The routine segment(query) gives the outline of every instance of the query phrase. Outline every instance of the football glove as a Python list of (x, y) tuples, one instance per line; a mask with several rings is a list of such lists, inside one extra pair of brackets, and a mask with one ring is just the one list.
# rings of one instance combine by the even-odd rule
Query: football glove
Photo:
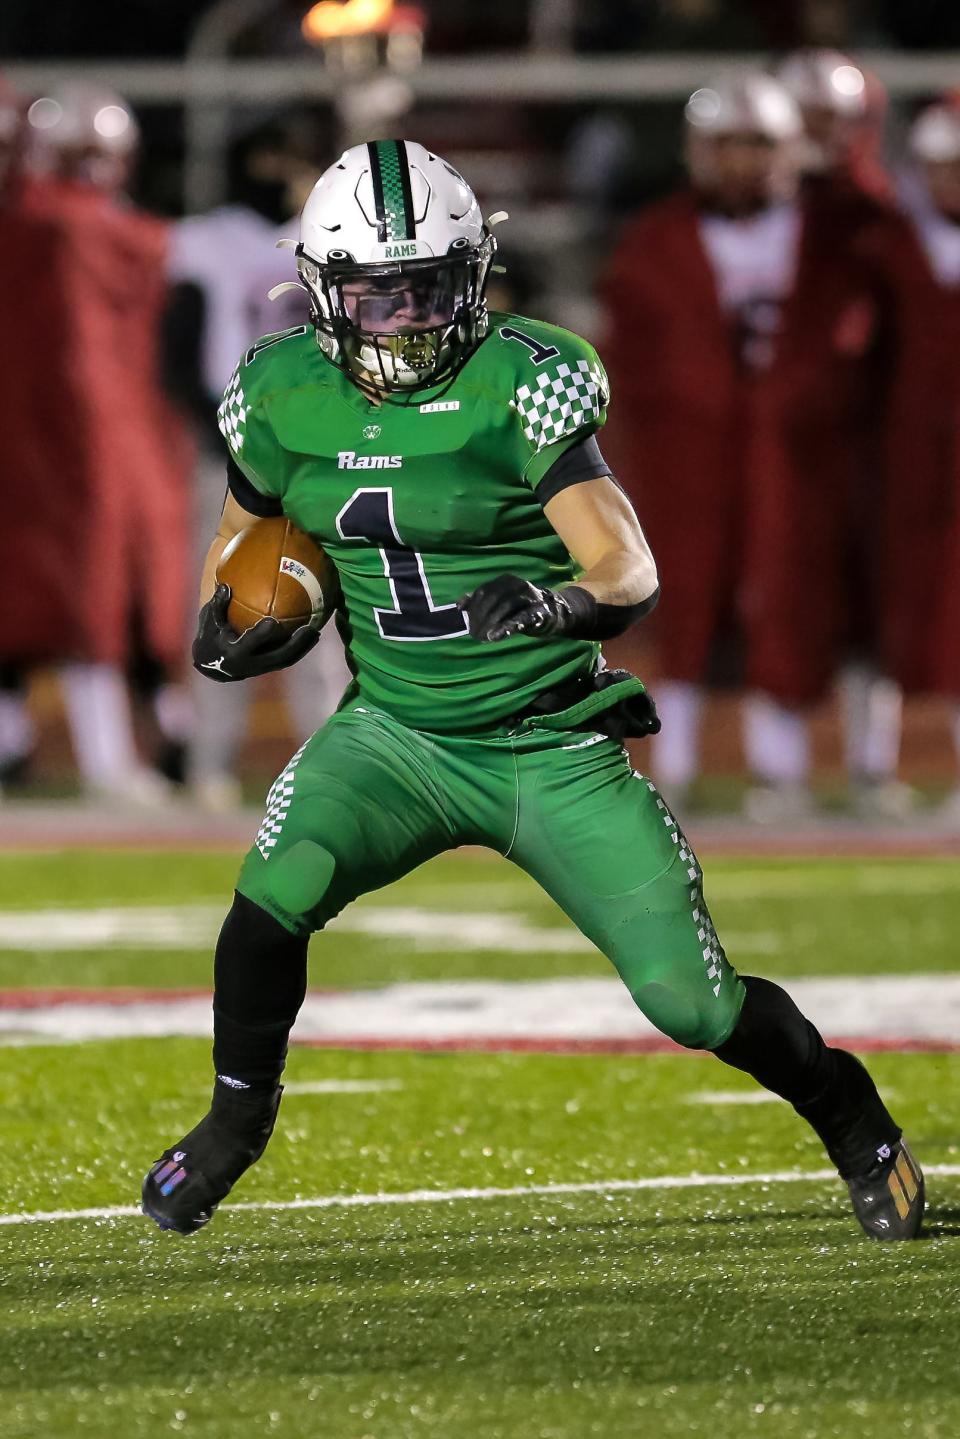
[[(628, 738), (642, 738), (660, 733), (661, 724), (653, 697), (644, 690), (626, 698), (600, 714), (596, 722), (598, 731), (621, 743)], [(594, 678), (594, 690), (601, 691), (631, 677), (627, 670), (616, 669), (598, 671)]]
[(564, 633), (583, 632), (584, 626), (596, 613), (596, 601), (588, 591), (573, 585), (560, 591), (538, 586), (516, 575), (506, 574), (483, 584), (457, 603), (467, 618), (470, 634), (480, 641), (499, 641), (516, 634), (546, 637)]
[(212, 597), (200, 610), (198, 630), (192, 649), (193, 666), (198, 672), (218, 682), (235, 682), (288, 667), (298, 661), (318, 643), (320, 633), (307, 623), (288, 635), (276, 619), (265, 617), (238, 636), (229, 623), (226, 613), (232, 593), (228, 585), (220, 584)]

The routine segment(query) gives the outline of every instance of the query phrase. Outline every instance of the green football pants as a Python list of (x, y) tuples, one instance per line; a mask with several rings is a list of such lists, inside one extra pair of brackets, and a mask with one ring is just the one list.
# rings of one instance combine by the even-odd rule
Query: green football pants
[(745, 990), (719, 942), (703, 898), (701, 872), (694, 854), (652, 782), (632, 771), (624, 749), (606, 737), (538, 728), (530, 720), (516, 730), (477, 737), (437, 736), (414, 731), (382, 713), (356, 708), (337, 713), (293, 758), (270, 790), (265, 819), (241, 870), (237, 889), (296, 934), (319, 930), (355, 897), (394, 881), (438, 853), (466, 844), (485, 845), (509, 858), (536, 880), (577, 926), (614, 964), (638, 1006), (658, 1029), (686, 1047), (713, 1049), (727, 1040), (739, 1016)]

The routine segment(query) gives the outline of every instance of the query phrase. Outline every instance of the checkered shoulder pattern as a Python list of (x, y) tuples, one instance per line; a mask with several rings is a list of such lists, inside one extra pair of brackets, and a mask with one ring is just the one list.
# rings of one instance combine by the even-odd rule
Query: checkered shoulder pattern
[(534, 383), (520, 385), (511, 404), (519, 412), (525, 436), (537, 451), (599, 419), (609, 399), (607, 379), (599, 362), (582, 358), (571, 362), (562, 360), (549, 365), (536, 375)]
[(218, 411), (218, 425), (221, 433), (234, 454), (239, 454), (244, 445), (247, 414), (244, 391), (241, 383), (239, 365), (225, 390), (224, 396)]

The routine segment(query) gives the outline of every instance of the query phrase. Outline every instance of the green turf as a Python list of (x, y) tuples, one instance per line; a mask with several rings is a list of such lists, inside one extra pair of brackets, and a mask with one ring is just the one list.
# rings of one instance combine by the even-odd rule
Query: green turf
[[(930, 1237), (916, 1245), (881, 1247), (860, 1236), (836, 1182), (590, 1195), (551, 1195), (321, 1211), (221, 1211), (207, 1231), (190, 1239), (161, 1234), (139, 1217), (0, 1227), (0, 1416), (3, 1439), (58, 1439), (81, 1434), (134, 1439), (172, 1431), (223, 1439), (269, 1434), (350, 1439), (474, 1435), (481, 1439), (575, 1439), (643, 1434), (830, 1439), (881, 1431), (947, 1439), (960, 1431), (955, 1324), (960, 1295), (960, 1179), (933, 1181)], [(290, 1080), (388, 1079), (404, 1087), (378, 1094), (289, 1095), (271, 1149), (234, 1196), (243, 1201), (463, 1186), (518, 1186), (645, 1176), (816, 1169), (824, 1163), (816, 1144), (786, 1106), (706, 1107), (690, 1099), (710, 1087), (750, 1090), (749, 1082), (703, 1057), (625, 1059), (341, 1054), (298, 1049), (289, 1063)], [(128, 1041), (0, 1050), (0, 1146), (7, 1157), (4, 1211), (129, 1204), (143, 1167), (204, 1109), (208, 1056), (202, 1042)], [(960, 1150), (955, 1104), (960, 1057), (881, 1056), (874, 1067), (926, 1162), (957, 1163)]]
[[(960, 1432), (956, 1322), (960, 1293), (960, 1178), (933, 1179), (928, 1237), (917, 1245), (880, 1247), (860, 1236), (836, 1181), (476, 1199), (328, 1210), (222, 1211), (208, 1230), (188, 1240), (161, 1234), (139, 1217), (0, 1226), (0, 1436), (4, 1439), (145, 1439), (172, 1432), (212, 1439), (421, 1439), (618, 1439), (636, 1435), (856, 1439), (868, 1432), (952, 1439)], [(233, 1196), (240, 1202), (282, 1202), (317, 1196), (814, 1170), (825, 1164), (815, 1140), (785, 1106), (706, 1105), (695, 1096), (711, 1089), (754, 1091), (749, 1081), (704, 1057), (580, 1058), (339, 1053), (295, 1048), (287, 1079), (390, 1081), (401, 1087), (371, 1094), (288, 1094), (270, 1150)], [(0, 1047), (0, 1133), (6, 1213), (132, 1204), (147, 1164), (204, 1111), (210, 1083), (208, 1045), (198, 1040), (128, 1040), (97, 1044)], [(718, 924), (743, 968), (777, 975), (948, 971), (960, 914), (953, 864), (930, 861), (719, 862), (707, 865), (707, 889)], [(0, 910), (220, 904), (229, 893), (236, 862), (223, 854), (83, 853), (0, 857)], [(600, 956), (556, 951), (472, 951), (438, 936), (429, 948), (334, 930), (314, 943), (315, 984), (374, 984), (396, 979), (605, 973)], [(445, 857), (363, 903), (449, 913), (452, 925), (467, 911), (512, 915), (545, 931), (567, 923), (521, 874), (499, 858), (470, 855)], [(0, 951), (0, 985), (208, 984), (206, 950), (60, 950)], [(960, 1164), (959, 1056), (885, 1055), (870, 1064), (926, 1164)]]
[[(786, 976), (944, 972), (955, 968), (960, 906), (955, 860), (706, 860), (706, 895), (731, 958), (744, 972)], [(60, 854), (0, 855), (0, 910), (206, 903), (227, 906), (236, 869), (235, 857), (216, 853), (131, 853), (93, 850)], [(550, 976), (609, 973), (607, 963), (596, 953), (557, 952), (546, 935), (542, 949), (529, 952), (463, 949), (441, 937), (431, 947), (333, 930), (313, 941), (311, 980), (317, 986), (362, 987), (398, 980), (476, 977), (530, 979)], [(471, 853), (437, 859), (397, 884), (359, 902), (362, 907), (409, 906), (459, 915), (465, 910), (519, 915), (531, 925), (548, 929), (568, 924), (556, 907), (523, 873), (497, 856)], [(52, 947), (39, 951), (0, 949), (0, 987), (105, 984), (175, 987), (205, 986), (210, 980), (210, 949), (67, 951)]]

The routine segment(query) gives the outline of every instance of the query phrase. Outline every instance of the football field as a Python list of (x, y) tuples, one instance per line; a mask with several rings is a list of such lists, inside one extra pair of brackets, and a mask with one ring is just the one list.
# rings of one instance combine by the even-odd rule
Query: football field
[(291, 1053), (279, 1128), (264, 1158), (198, 1236), (163, 1235), (136, 1212), (140, 1180), (149, 1163), (204, 1112), (209, 1092), (209, 952), (237, 864), (226, 853), (88, 849), (0, 855), (0, 1143), (6, 1179), (0, 1209), (0, 1435), (7, 1436), (329, 1436), (333, 1438), (556, 1439), (653, 1434), (822, 1439), (877, 1430), (946, 1439), (960, 1433), (960, 962), (960, 904), (954, 859), (709, 859), (706, 891), (722, 940), (741, 969), (785, 980), (833, 1036), (855, 1039), (928, 1171), (929, 1216), (923, 1241), (889, 1248), (863, 1238), (814, 1138), (786, 1107), (717, 1062), (664, 1047), (625, 1003), (605, 963), (519, 871), (491, 855), (451, 855), (359, 905), (312, 945), (311, 995)]

